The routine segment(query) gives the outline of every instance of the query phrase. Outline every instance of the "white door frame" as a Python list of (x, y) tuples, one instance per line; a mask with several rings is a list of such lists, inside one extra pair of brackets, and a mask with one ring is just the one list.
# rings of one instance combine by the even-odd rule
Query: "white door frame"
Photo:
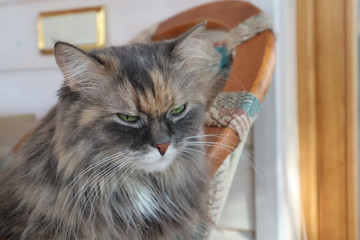
[(254, 126), (255, 166), (259, 174), (255, 174), (255, 216), (256, 240), (301, 240), (300, 215), (300, 192), (299, 169), (298, 133), (297, 112), (296, 46), (296, 0), (252, 0), (251, 2), (259, 7), (271, 16), (274, 22), (274, 30), (277, 38), (276, 53), (276, 64), (273, 82), (262, 106), (260, 114)]

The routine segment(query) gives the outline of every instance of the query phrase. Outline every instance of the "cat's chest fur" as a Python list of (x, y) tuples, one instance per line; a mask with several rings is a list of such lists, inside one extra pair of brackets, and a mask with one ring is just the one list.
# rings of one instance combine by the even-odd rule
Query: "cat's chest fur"
[[(100, 239), (112, 239), (112, 236), (118, 236), (124, 232), (133, 239), (173, 239), (174, 233), (180, 236), (185, 236), (190, 233), (196, 221), (201, 219), (204, 214), (206, 207), (206, 203), (202, 203), (204, 194), (206, 194), (206, 188), (204, 184), (203, 190), (199, 190), (199, 186), (203, 184), (194, 179), (190, 185), (185, 184), (174, 189), (174, 185), (171, 189), (164, 186), (160, 186), (156, 180), (149, 178), (147, 183), (136, 180), (126, 180), (116, 185), (116, 189), (109, 192), (108, 201), (101, 207), (97, 206), (99, 211), (96, 214), (96, 218), (97, 226), (92, 226), (97, 228)], [(84, 235), (91, 236), (91, 229), (84, 228)], [(90, 226), (89, 222), (86, 221), (85, 225)], [(196, 195), (193, 189), (197, 189)], [(113, 226), (108, 225), (113, 222)], [(100, 225), (97, 223), (105, 223)]]
[[(135, 190), (133, 204), (134, 209), (137, 209), (138, 212), (146, 218), (152, 219), (151, 218), (155, 219), (157, 218), (157, 214), (160, 210), (160, 206), (158, 205), (157, 204), (158, 200), (154, 193), (150, 191), (143, 186), (140, 186), (139, 189)], [(163, 195), (165, 196), (160, 196), (163, 198), (167, 198), (166, 194)]]

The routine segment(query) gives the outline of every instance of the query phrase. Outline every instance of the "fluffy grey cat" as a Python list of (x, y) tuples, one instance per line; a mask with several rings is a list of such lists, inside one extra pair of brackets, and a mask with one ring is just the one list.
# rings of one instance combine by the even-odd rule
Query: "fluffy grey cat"
[(0, 175), (0, 236), (9, 239), (36, 240), (74, 240), (161, 239), (189, 239), (196, 223), (208, 221), (207, 199), (209, 179), (202, 142), (203, 136), (203, 116), (209, 102), (214, 95), (213, 89), (215, 82), (211, 82), (214, 73), (210, 71), (206, 45), (198, 36), (205, 24), (201, 24), (176, 39), (158, 42), (133, 44), (119, 47), (112, 47), (85, 52), (67, 43), (57, 42), (54, 50), (57, 63), (64, 76), (64, 84), (58, 93), (59, 99), (57, 104), (40, 123), (8, 166)]

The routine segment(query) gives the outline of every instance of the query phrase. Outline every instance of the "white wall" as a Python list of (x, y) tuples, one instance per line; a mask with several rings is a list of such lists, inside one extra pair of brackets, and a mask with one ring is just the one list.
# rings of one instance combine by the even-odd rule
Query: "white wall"
[[(93, 0), (80, 0), (76, 1), (66, 0), (28, 0), (24, 1), (8, 0), (0, 0), (0, 27), (1, 31), (0, 46), (0, 116), (3, 116), (22, 113), (34, 113), (41, 118), (56, 101), (55, 94), (62, 81), (62, 77), (56, 66), (53, 56), (48, 56), (40, 54), (37, 48), (36, 21), (39, 12), (74, 8), (88, 6), (105, 5), (107, 9), (107, 41), (109, 45), (117, 45), (124, 44), (141, 31), (153, 23), (163, 20), (179, 12), (194, 6), (193, 0), (174, 0), (170, 1), (162, 0), (153, 1), (139, 0), (126, 1), (106, 0), (97, 1)], [(198, 0), (195, 5), (200, 4), (210, 1), (202, 0)]]

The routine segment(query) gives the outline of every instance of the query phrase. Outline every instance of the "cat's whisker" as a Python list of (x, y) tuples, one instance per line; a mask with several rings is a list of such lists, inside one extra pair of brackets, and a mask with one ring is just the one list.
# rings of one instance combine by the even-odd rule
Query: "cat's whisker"
[[(85, 184), (81, 186), (77, 193), (72, 197), (70, 201), (69, 200), (70, 195), (72, 192), (72, 191), (76, 185), (74, 184), (72, 188), (69, 191), (63, 205), (63, 216), (65, 215), (68, 209), (79, 192), (83, 190), (82, 189), (86, 187), (87, 182), (85, 182)], [(90, 178), (94, 176), (95, 174), (96, 176), (97, 171), (96, 169), (90, 176)], [(66, 204), (68, 205), (65, 205)]]
[(110, 197), (116, 186), (119, 181), (123, 179), (123, 177), (126, 177), (132, 174), (133, 171), (138, 167), (139, 163), (135, 163), (137, 162), (133, 163), (132, 163), (130, 167), (119, 176), (110, 192), (107, 199), (109, 199), (105, 202), (107, 202), (108, 205), (109, 200)]
[[(197, 136), (200, 136), (200, 138), (207, 137), (209, 137), (219, 139), (224, 139), (226, 136), (227, 138), (229, 137), (224, 134), (207, 134), (209, 135), (205, 135), (192, 136), (184, 138), (184, 140), (192, 139), (196, 138), (195, 139), (199, 137)], [(228, 141), (236, 146), (239, 143), (230, 140), (226, 140)], [(234, 139), (238, 138), (237, 136), (233, 136)]]
[[(80, 210), (80, 213), (78, 217), (81, 220), (85, 208), (89, 207), (91, 208), (90, 213), (90, 217), (88, 218), (91, 218), (91, 214), (93, 213), (92, 208), (93, 210), (93, 204), (96, 200), (97, 196), (99, 196), (101, 191), (101, 190), (109, 180), (113, 177), (126, 165), (128, 165), (131, 160), (135, 159), (134, 156), (133, 158), (127, 159), (124, 162), (124, 159), (120, 159), (123, 161), (119, 164), (116, 162), (103, 171), (97, 174), (99, 175), (94, 178), (88, 180), (93, 181), (88, 186), (97, 185), (92, 188), (90, 188), (90, 193), (86, 201)], [(81, 197), (82, 193), (79, 193), (78, 201)], [(122, 175), (128, 171), (127, 167)], [(102, 181), (99, 180), (103, 177)], [(77, 205), (77, 203), (74, 204)], [(116, 166), (111, 166), (114, 165)]]
[[(218, 161), (222, 163), (224, 159), (222, 159), (216, 156), (205, 152), (200, 150), (190, 149), (189, 148), (185, 148), (186, 150), (192, 152), (190, 151), (197, 153), (201, 153), (206, 155), (210, 157), (214, 160)], [(256, 172), (256, 170), (255, 166), (249, 164), (249, 166), (253, 168)]]
[[(75, 202), (70, 215), (70, 219), (74, 219), (75, 222), (81, 221), (83, 213), (88, 206), (87, 206), (90, 201), (95, 198), (98, 191), (99, 187), (98, 185), (100, 181), (99, 180), (101, 177), (106, 176), (113, 172), (116, 167), (116, 163), (111, 163), (111, 164), (91, 178), (86, 182), (84, 186), (88, 185), (83, 191), (79, 191), (77, 194), (78, 196), (76, 202)], [(80, 214), (75, 219), (75, 215), (72, 214), (76, 212), (80, 212)], [(82, 195), (87, 191), (89, 191), (86, 198)], [(82, 199), (86, 202), (81, 202), (81, 206), (79, 206), (80, 202), (79, 204), (80, 199)], [(91, 215), (92, 211), (90, 205), (90, 209), (89, 214)], [(79, 210), (76, 210), (78, 206)]]
[[(227, 152), (229, 154), (233, 152), (233, 150), (231, 150), (217, 146), (217, 148), (219, 148), (223, 151)], [(188, 145), (191, 146), (200, 146), (211, 147), (215, 145), (211, 145), (201, 144), (202, 145), (198, 144), (194, 144), (192, 145)]]
[[(110, 164), (103, 169), (100, 170), (100, 172), (95, 171), (89, 178), (85, 183), (75, 195), (74, 197), (75, 199), (77, 195), (77, 199), (74, 205), (75, 206), (77, 206), (79, 201), (84, 193), (88, 190), (90, 190), (90, 192), (87, 198), (86, 202), (92, 197), (92, 191), (97, 188), (96, 187), (90, 188), (95, 185), (99, 182), (99, 180), (102, 176), (106, 176), (106, 175), (117, 167), (117, 163), (115, 162), (111, 162)], [(85, 206), (82, 207), (86, 207), (86, 203), (85, 202)]]
[[(238, 86), (241, 90), (246, 91), (246, 88), (244, 84), (231, 72), (231, 70), (226, 69), (222, 69), (216, 74), (224, 73), (229, 75), (231, 77), (227, 77), (226, 81), (229, 82), (231, 82)], [(204, 70), (207, 71), (213, 71), (213, 67), (211, 65), (208, 69), (203, 69), (199, 74), (203, 73)], [(215, 91), (214, 89), (214, 93), (217, 93), (216, 89)], [(224, 78), (223, 80), (225, 80)]]
[(224, 143), (210, 142), (187, 142), (189, 146), (205, 146), (212, 147), (214, 146), (223, 150), (229, 153), (231, 153), (235, 150), (233, 149), (237, 146), (232, 146)]
[(98, 167), (103, 164), (116, 158), (120, 156), (124, 155), (130, 151), (131, 150), (126, 150), (118, 153), (116, 153), (105, 158), (92, 164), (91, 164), (79, 173), (77, 177), (75, 177), (73, 181), (66, 186), (60, 194), (64, 191), (71, 185), (75, 185), (77, 181), (78, 181), (87, 173), (92, 170), (96, 167)]
[(222, 70), (223, 71), (231, 76), (233, 78), (230, 78), (230, 77), (226, 80), (233, 83), (240, 87), (242, 90), (246, 91), (246, 88), (244, 84), (233, 74), (232, 73), (230, 70), (224, 70), (226, 69)]
[[(91, 181), (93, 182), (89, 184), (90, 192), (87, 198), (81, 207), (79, 211), (80, 213), (77, 217), (78, 220), (74, 220), (77, 221), (81, 221), (83, 215), (86, 208), (90, 207), (89, 215), (88, 219), (91, 219), (91, 215), (93, 214), (93, 204), (96, 200), (97, 197), (101, 191), (101, 189), (106, 181), (105, 179), (110, 179), (114, 175), (116, 174), (118, 169), (117, 168), (116, 163), (112, 163), (109, 167), (102, 172), (100, 172), (97, 177)], [(79, 193), (78, 199), (79, 201), (82, 197), (82, 193)], [(104, 177), (103, 181), (101, 183), (100, 178)], [(77, 206), (77, 203), (75, 203), (75, 206)], [(74, 211), (75, 213), (75, 209), (73, 209)]]
[[(195, 143), (209, 143), (218, 144), (230, 147), (231, 148), (238, 146), (236, 145), (238, 144), (230, 145), (226, 143), (214, 141), (188, 141), (186, 142)], [(230, 143), (232, 143), (231, 141)]]
[[(262, 176), (261, 172), (257, 169), (252, 160), (247, 160), (251, 157), (247, 155), (250, 155), (245, 151), (244, 150), (241, 156), (240, 155), (240, 160), (243, 161), (251, 167), (255, 172), (258, 176)], [(206, 155), (221, 162), (224, 160), (218, 157), (203, 151), (194, 149), (184, 148), (184, 149), (195, 152), (201, 152)]]
[(226, 149), (230, 151), (234, 151), (233, 150), (236, 146), (237, 145), (232, 146), (224, 143), (214, 142), (199, 142), (195, 141), (197, 142), (188, 141), (187, 143), (190, 145), (196, 145), (211, 146), (215, 146), (219, 147), (219, 146), (223, 148), (221, 149)]
[(204, 154), (212, 158), (214, 158), (218, 161), (222, 162), (222, 159), (214, 155), (208, 153), (204, 151), (194, 149), (190, 148), (184, 148), (180, 151), (184, 152), (188, 151), (189, 154), (191, 154), (191, 152), (196, 153)]
[(132, 174), (135, 170), (140, 164), (140, 162), (133, 162), (130, 167), (119, 176), (114, 185), (110, 191), (107, 198), (106, 202), (106, 206), (108, 209), (110, 198), (111, 197), (113, 192), (117, 186), (118, 182), (123, 179), (127, 177)]
[[(127, 165), (131, 165), (131, 161), (136, 158), (133, 157), (129, 159), (125, 159), (127, 160), (125, 162), (123, 158), (122, 161), (124, 162), (122, 162), (118, 165), (114, 167), (114, 169), (107, 172), (103, 174), (104, 176), (104, 178), (102, 184), (100, 186), (100, 190), (101, 188), (101, 187), (105, 185), (105, 183), (118, 173), (121, 170), (123, 170), (123, 166)], [(128, 170), (129, 172), (129, 168), (125, 168), (125, 170), (120, 177), (124, 175)], [(96, 180), (96, 182), (101, 182), (97, 180)], [(100, 175), (99, 178), (101, 177)]]
[(264, 176), (263, 175), (262, 171), (261, 171), (258, 169), (256, 167), (254, 163), (249, 156), (243, 155), (240, 158), (240, 160), (247, 164), (248, 165), (253, 169), (254, 169), (255, 174), (260, 177)]
[[(65, 208), (65, 204), (67, 203), (73, 188), (75, 187), (77, 182), (79, 182), (82, 177), (88, 172), (94, 168), (99, 166), (105, 163), (110, 160), (116, 155), (118, 155), (118, 153), (116, 154), (114, 154), (102, 160), (90, 165), (82, 171), (80, 175), (74, 179), (71, 183), (66, 186), (59, 195), (60, 197), (61, 195), (61, 194), (65, 192), (66, 189), (72, 185), (71, 189), (69, 189), (69, 191), (63, 205), (63, 209), (62, 211), (63, 213), (61, 217), (60, 223), (62, 224), (63, 222), (62, 220), (66, 212), (70, 205)], [(60, 224), (58, 227), (58, 232), (59, 230)]]
[[(62, 211), (63, 213), (61, 219), (61, 223), (63, 218), (66, 213), (72, 202), (76, 197), (78, 193), (76, 193), (69, 203), (69, 201), (68, 199), (72, 191), (72, 190), (76, 185), (76, 183), (80, 181), (80, 177), (73, 185), (71, 189), (69, 191), (63, 205), (63, 209)], [(95, 164), (95, 166), (91, 168), (91, 170), (95, 167), (99, 167), (99, 166), (104, 165), (117, 157), (127, 153), (117, 153), (119, 154), (115, 154), (108, 157), (103, 160), (99, 161), (99, 164)], [(93, 178), (93, 176), (97, 174), (98, 169), (96, 169), (89, 177), (89, 178)], [(80, 191), (86, 187), (87, 182), (78, 190)], [(67, 204), (67, 206), (65, 209), (65, 204)], [(98, 168), (100, 169), (102, 168)], [(88, 170), (90, 170), (89, 168)], [(83, 174), (82, 176), (84, 176)]]
[(211, 146), (215, 146), (217, 147), (231, 152), (232, 151), (236, 148), (238, 144), (236, 144), (232, 142), (231, 141), (229, 142), (233, 144), (231, 145), (221, 142), (203, 141), (204, 142), (198, 141), (187, 141), (186, 143), (190, 145), (196, 145)]
[(186, 137), (183, 139), (191, 139), (196, 138), (211, 137), (218, 137), (225, 136), (225, 134), (205, 134), (201, 135), (198, 135)]
[(90, 165), (81, 172), (80, 172), (79, 176), (78, 176), (69, 184), (59, 193), (59, 197), (60, 196), (72, 185), (71, 189), (70, 189), (68, 194), (65, 200), (66, 203), (68, 198), (72, 190), (76, 185), (77, 181), (78, 183), (82, 177), (86, 175), (85, 174), (92, 170), (96, 167), (98, 167), (104, 164), (109, 161), (110, 161), (119, 156), (126, 154), (130, 150), (126, 150), (119, 153), (117, 153), (107, 157), (102, 160)]
[(118, 182), (123, 179), (127, 177), (133, 173), (134, 171), (140, 164), (139, 162), (132, 162), (131, 166), (125, 171), (123, 172), (121, 176), (119, 176), (109, 193), (107, 198), (105, 206), (107, 214), (109, 217), (110, 222), (109, 226), (113, 226), (115, 228), (119, 228), (120, 230), (120, 226), (118, 226), (113, 218), (113, 215), (110, 209), (109, 210), (109, 205), (110, 199), (115, 189), (118, 185)]
[(262, 171), (261, 170), (256, 168), (254, 161), (252, 160), (252, 156), (250, 152), (245, 149), (247, 148), (245, 148), (241, 155), (240, 160), (245, 162), (247, 164), (253, 169), (254, 169), (256, 175), (257, 173), (257, 176), (262, 177), (263, 175)]
[(125, 154), (131, 151), (128, 149), (125, 150), (117, 153), (116, 153), (105, 158), (92, 164), (91, 164), (79, 173), (78, 176), (73, 179), (63, 190), (59, 195), (68, 188), (71, 184), (75, 184), (77, 180), (78, 180), (83, 177), (86, 173), (90, 171), (94, 168), (100, 165), (108, 160)]

